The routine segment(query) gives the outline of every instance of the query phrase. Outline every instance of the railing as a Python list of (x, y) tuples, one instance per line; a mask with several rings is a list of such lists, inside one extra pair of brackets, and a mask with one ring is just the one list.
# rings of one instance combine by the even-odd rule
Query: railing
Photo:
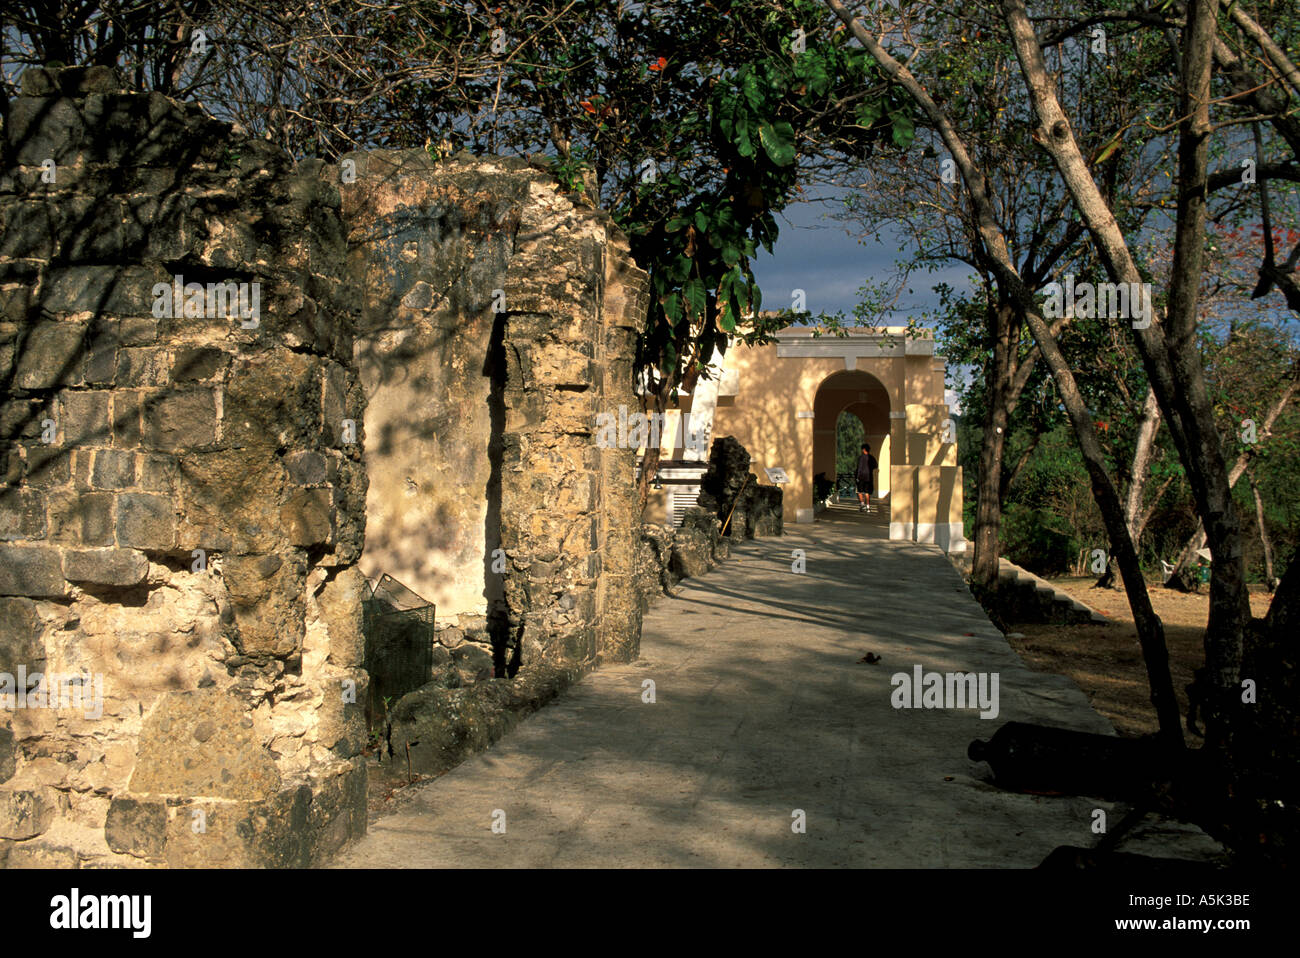
[(400, 697), (428, 683), (431, 678), (436, 606), (385, 573), (372, 587), (362, 603), (365, 638), (364, 666), (370, 678), (366, 709), (367, 724), (371, 729), (386, 720), (388, 708)]

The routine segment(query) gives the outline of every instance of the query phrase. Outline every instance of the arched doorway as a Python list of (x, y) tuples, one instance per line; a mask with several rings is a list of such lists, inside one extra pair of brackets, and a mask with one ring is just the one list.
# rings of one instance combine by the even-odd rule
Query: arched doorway
[(887, 502), (890, 489), (890, 419), (891, 405), (888, 391), (882, 382), (872, 374), (859, 370), (845, 370), (827, 376), (819, 386), (814, 401), (813, 445), (809, 472), (816, 488), (819, 474), (834, 484), (837, 471), (837, 425), (842, 414), (852, 415), (861, 422), (865, 439), (879, 463), (875, 498)]

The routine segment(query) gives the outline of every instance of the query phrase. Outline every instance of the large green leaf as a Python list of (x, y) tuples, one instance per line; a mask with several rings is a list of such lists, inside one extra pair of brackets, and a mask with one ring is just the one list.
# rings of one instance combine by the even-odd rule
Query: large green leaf
[(902, 112), (898, 112), (890, 115), (892, 126), (891, 132), (894, 144), (902, 148), (907, 148), (912, 143), (915, 133), (915, 126), (910, 116)]
[(794, 143), (794, 130), (790, 123), (782, 121), (775, 124), (762, 124), (759, 129), (760, 140), (769, 158), (778, 166), (790, 166), (794, 161), (796, 153)]
[(703, 281), (697, 277), (693, 277), (684, 284), (682, 292), (683, 297), (690, 310), (692, 319), (696, 319), (704, 315), (707, 305), (707, 293)]

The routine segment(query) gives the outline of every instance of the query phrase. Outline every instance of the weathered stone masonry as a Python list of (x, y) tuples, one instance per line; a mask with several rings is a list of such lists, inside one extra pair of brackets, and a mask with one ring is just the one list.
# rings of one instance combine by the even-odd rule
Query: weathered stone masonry
[[(543, 173), (506, 160), (433, 163), (418, 153), (352, 156), (356, 177), (314, 160), (299, 164), (166, 97), (125, 92), (110, 70), (30, 71), (10, 114), (0, 195), (0, 670), (102, 676), (103, 716), (68, 708), (0, 708), (0, 862), (13, 866), (134, 864), (289, 865), (317, 863), (364, 828), (362, 568), (370, 534), (385, 572), (428, 575), (449, 603), (478, 606), (494, 623), (496, 643), (511, 669), (554, 662), (573, 669), (636, 656), (640, 614), (631, 576), (637, 529), (630, 451), (597, 449), (591, 435), (595, 411), (632, 402), (632, 338), (644, 306), (645, 282), (605, 215), (574, 207)], [(155, 286), (179, 275), (187, 282), (259, 284), (260, 313), (254, 326), (236, 316), (154, 316)], [(492, 571), (498, 547), (507, 571)]]
[(633, 451), (597, 447), (593, 432), (596, 412), (637, 403), (632, 391), (635, 333), (646, 308), (647, 282), (607, 214), (575, 207), (548, 176), (520, 161), (497, 159), (436, 163), (420, 151), (349, 156), (357, 181), (341, 188), (354, 274), (366, 289), (358, 354), (368, 395), (366, 460), (371, 478), (364, 569), (372, 578), (385, 571), (438, 605), (439, 617), (487, 617), (499, 671), (518, 650), (525, 660), (589, 666), (599, 658), (634, 658), (640, 626), (630, 581), (638, 507), (633, 485)]

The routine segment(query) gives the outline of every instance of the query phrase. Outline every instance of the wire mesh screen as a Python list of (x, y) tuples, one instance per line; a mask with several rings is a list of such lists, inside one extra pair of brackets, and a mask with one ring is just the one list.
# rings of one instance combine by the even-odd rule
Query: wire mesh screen
[(387, 708), (403, 695), (424, 685), (430, 680), (432, 669), (432, 650), (435, 633), (435, 605), (385, 573), (371, 588), (363, 603), (365, 639), (365, 667), (370, 677), (369, 693), (366, 710), (367, 720), (372, 728), (386, 719)]

